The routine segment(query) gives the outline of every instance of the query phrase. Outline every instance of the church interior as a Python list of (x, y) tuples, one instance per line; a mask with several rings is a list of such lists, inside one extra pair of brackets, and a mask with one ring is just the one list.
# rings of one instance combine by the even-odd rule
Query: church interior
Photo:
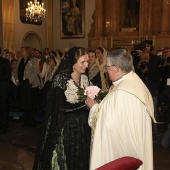
[(64, 17), (63, 15), (68, 5), (66, 0), (49, 0), (44, 2), (46, 10), (45, 17), (42, 21), (37, 24), (36, 22), (24, 22), (25, 12), (28, 0), (20, 0), (16, 1), (12, 0), (8, 0), (4, 1), (1, 1), (1, 9), (0, 43), (1, 49), (10, 49), (16, 51), (20, 50), (20, 47), (24, 45), (31, 45), (40, 50), (46, 47), (50, 49), (59, 49), (63, 51), (65, 48), (75, 46), (82, 46), (88, 49), (94, 49), (101, 46), (110, 51), (118, 46), (123, 46), (132, 49), (133, 45), (147, 39), (153, 40), (154, 49), (158, 50), (166, 46), (170, 46), (169, 37), (170, 39), (170, 25), (167, 21), (170, 15), (170, 2), (167, 0), (149, 0), (151, 1), (143, 0), (122, 0), (118, 1), (114, 0), (96, 0), (92, 1), (88, 0), (83, 0), (80, 5), (81, 11), (81, 33), (77, 33), (74, 35), (65, 35), (64, 32), (65, 27), (64, 24)]
[[(76, 26), (73, 31), (71, 27), (68, 27), (66, 20), (68, 12), (68, 6), (73, 0), (40, 0), (39, 2), (44, 4), (45, 12), (45, 16), (38, 21), (33, 21), (27, 20), (26, 14), (26, 10), (29, 0), (0, 0), (0, 45), (2, 53), (6, 48), (15, 52), (20, 50), (22, 46), (31, 46), (41, 51), (45, 48), (64, 51), (66, 48), (70, 48), (74, 46), (81, 46), (89, 50), (94, 50), (99, 47), (103, 47), (108, 51), (112, 51), (119, 47), (124, 47), (130, 50), (133, 50), (134, 45), (140, 43), (145, 40), (152, 40), (153, 46), (153, 53), (156, 54), (158, 50), (160, 50), (166, 47), (170, 47), (170, 24), (169, 20), (170, 16), (170, 0), (89, 0), (77, 0), (77, 6), (81, 12), (81, 18), (77, 18), (78, 21)], [(24, 128), (21, 121), (9, 120), (9, 128), (7, 134), (0, 134), (0, 170), (31, 170), (33, 165), (36, 144), (41, 125), (41, 122), (35, 127)], [(161, 134), (153, 142), (154, 170), (170, 170), (170, 148), (163, 148), (160, 146)]]

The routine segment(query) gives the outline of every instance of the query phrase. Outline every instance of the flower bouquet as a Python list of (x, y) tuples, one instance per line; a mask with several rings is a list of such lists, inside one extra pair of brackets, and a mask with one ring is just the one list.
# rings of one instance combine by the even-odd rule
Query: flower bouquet
[(65, 94), (67, 102), (69, 102), (73, 104), (81, 102), (84, 102), (86, 99), (88, 97), (92, 99), (94, 99), (98, 101), (102, 100), (106, 95), (108, 93), (101, 90), (101, 89), (96, 86), (88, 86), (85, 84), (82, 85), (82, 87), (77, 87), (72, 79), (70, 80), (69, 80), (66, 86), (67, 86), (67, 88), (65, 92)]
[(99, 87), (95, 86), (88, 86), (85, 90), (82, 88), (78, 88), (77, 93), (79, 102), (80, 101), (85, 101), (87, 97), (88, 97), (97, 101), (101, 101), (107, 94), (107, 92), (102, 91)]

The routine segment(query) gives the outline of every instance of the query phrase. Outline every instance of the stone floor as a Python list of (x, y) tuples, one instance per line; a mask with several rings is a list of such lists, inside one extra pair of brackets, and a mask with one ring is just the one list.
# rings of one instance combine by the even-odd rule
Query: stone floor
[[(40, 124), (35, 128), (28, 128), (22, 127), (22, 123), (20, 122), (16, 122), (10, 121), (8, 132), (5, 134), (0, 134), (0, 170), (31, 170), (33, 165), (35, 148), (38, 135), (40, 128)], [(159, 142), (154, 142), (154, 170), (170, 170), (170, 148), (166, 149), (162, 149), (159, 144)]]

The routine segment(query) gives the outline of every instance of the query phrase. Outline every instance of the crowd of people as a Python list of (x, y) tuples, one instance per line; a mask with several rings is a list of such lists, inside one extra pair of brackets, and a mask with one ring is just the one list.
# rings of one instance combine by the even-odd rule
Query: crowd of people
[[(37, 145), (33, 170), (59, 169), (64, 170), (88, 169), (93, 170), (124, 156), (130, 156), (142, 160), (143, 164), (139, 169), (142, 170), (153, 170), (153, 153), (152, 142), (157, 135), (162, 135), (161, 146), (165, 148), (170, 146), (170, 86), (170, 48), (161, 49), (153, 54), (153, 45), (151, 40), (146, 40), (138, 44), (135, 44), (133, 50), (130, 51), (123, 47), (116, 48), (111, 53), (101, 46), (93, 50), (88, 50), (82, 47), (77, 47), (67, 48), (62, 52), (59, 50), (51, 50), (44, 48), (42, 52), (29, 46), (24, 46), (16, 53), (6, 49), (0, 58), (0, 130), (6, 134), (10, 117), (15, 120), (22, 120), (24, 127), (36, 127), (37, 122), (41, 122), (42, 127)], [(102, 101), (95, 100), (88, 97), (85, 101), (79, 101), (75, 96), (75, 89), (80, 88), (84, 89), (91, 85), (97, 86), (103, 91), (108, 93)]]

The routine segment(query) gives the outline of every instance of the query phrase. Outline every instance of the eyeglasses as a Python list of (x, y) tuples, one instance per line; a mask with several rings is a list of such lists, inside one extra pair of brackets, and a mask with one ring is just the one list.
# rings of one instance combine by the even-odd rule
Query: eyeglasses
[(104, 72), (108, 72), (107, 71), (108, 68), (116, 66), (117, 65), (113, 65), (107, 66), (107, 65), (102, 68), (104, 68)]

